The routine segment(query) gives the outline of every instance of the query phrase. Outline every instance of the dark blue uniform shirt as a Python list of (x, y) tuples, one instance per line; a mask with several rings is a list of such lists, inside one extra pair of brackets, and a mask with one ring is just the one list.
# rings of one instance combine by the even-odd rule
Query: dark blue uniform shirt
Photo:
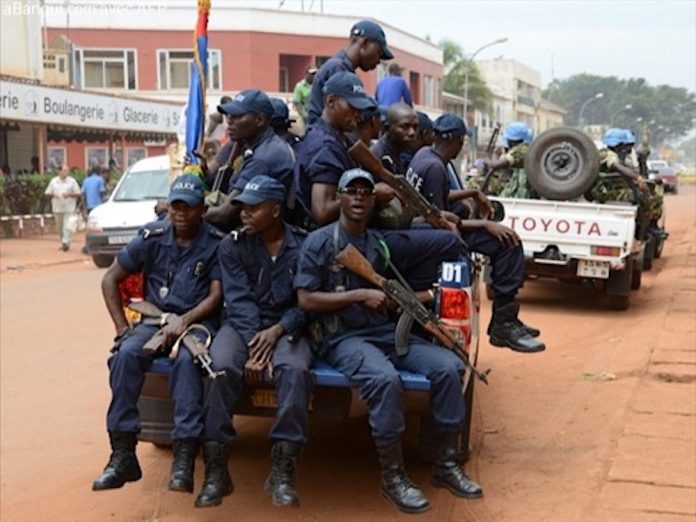
[(230, 192), (235, 189), (242, 191), (247, 182), (257, 175), (266, 175), (282, 182), (288, 191), (291, 187), (294, 159), (292, 151), (285, 142), (274, 133), (273, 129), (268, 127), (251, 147), (247, 147), (243, 153), (244, 160), (238, 173), (230, 181)]
[(294, 182), (297, 199), (304, 211), (311, 220), (311, 188), (314, 183), (323, 183), (337, 186), (341, 175), (345, 171), (356, 167), (355, 162), (351, 159), (343, 142), (344, 138), (339, 132), (323, 119), (319, 120), (309, 127), (302, 141), (296, 148), (296, 161), (294, 169)]
[(403, 163), (403, 159), (402, 155), (394, 153), (384, 135), (370, 147), (371, 152), (377, 157), (380, 158), (384, 167), (391, 172), (398, 175), (405, 175), (409, 163)]
[(406, 177), (410, 184), (432, 203), (439, 208), (447, 211), (449, 207), (448, 198), (450, 187), (446, 161), (431, 147), (423, 147), (414, 156), (406, 173)]
[(299, 252), (306, 234), (286, 224), (284, 241), (274, 262), (263, 241), (257, 236), (234, 232), (223, 240), (219, 249), (219, 258), (221, 267), (224, 295), (227, 308), (227, 321), (242, 337), (247, 344), (251, 341), (255, 334), (276, 324), (280, 323), (288, 334), (295, 334), (305, 326), (305, 314), (297, 307), (297, 300), (293, 285)]
[[(377, 232), (368, 229), (364, 237), (349, 236), (337, 222), (325, 226), (309, 234), (302, 247), (294, 283), (295, 288), (311, 291), (330, 292), (374, 287), (364, 280), (345, 269), (338, 267), (334, 261), (335, 255), (349, 243), (353, 244), (367, 258), (378, 273), (386, 274), (386, 263), (384, 257), (384, 248), (380, 242), (381, 237)], [(333, 315), (338, 317), (338, 331), (328, 333), (329, 340), (336, 340), (349, 331), (354, 336), (357, 330), (369, 329), (389, 323), (387, 312), (371, 310), (362, 304), (354, 304), (340, 310), (333, 314), (323, 314), (322, 318), (324, 322)], [(338, 226), (338, 242), (333, 238)], [(326, 327), (323, 334), (327, 336)]]
[(308, 101), (308, 124), (312, 124), (320, 119), (324, 106), (324, 99), (323, 88), (327, 80), (332, 76), (338, 72), (345, 71), (354, 73), (355, 69), (346, 51), (342, 49), (320, 67), (315, 76)]
[(185, 248), (177, 245), (172, 224), (164, 221), (156, 221), (142, 228), (139, 236), (134, 239), (117, 254), (117, 262), (128, 273), (143, 273), (145, 284), (145, 299), (154, 304), (163, 311), (178, 314), (184, 314), (196, 306), (209, 295), (211, 280), (221, 280), (217, 251), (223, 233), (202, 220), (198, 233), (192, 242)]

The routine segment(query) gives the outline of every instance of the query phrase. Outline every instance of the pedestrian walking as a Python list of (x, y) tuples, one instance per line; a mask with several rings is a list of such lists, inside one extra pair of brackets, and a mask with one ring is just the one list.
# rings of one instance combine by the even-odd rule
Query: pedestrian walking
[(77, 203), (81, 195), (80, 187), (75, 179), (69, 175), (69, 170), (66, 164), (60, 167), (58, 176), (53, 177), (49, 183), (45, 191), (46, 195), (51, 196), (51, 203), (52, 211), (61, 243), (60, 249), (68, 252), (76, 224), (75, 223)]

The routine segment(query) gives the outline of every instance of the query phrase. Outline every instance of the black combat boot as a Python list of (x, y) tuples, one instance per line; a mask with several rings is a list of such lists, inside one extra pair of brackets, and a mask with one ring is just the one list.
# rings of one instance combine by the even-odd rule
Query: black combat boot
[(174, 491), (193, 492), (193, 479), (196, 454), (198, 446), (197, 439), (186, 438), (174, 440), (174, 458), (171, 469), (169, 489)]
[[(541, 333), (539, 329), (532, 326), (527, 325), (524, 323), (517, 316), (516, 320), (517, 324), (523, 328), (526, 332), (526, 333), (532, 337), (538, 337)], [(487, 328), (487, 333), (490, 337), (491, 333), (491, 330), (493, 322), (493, 316), (495, 315), (496, 307), (495, 302), (493, 305), (493, 314)]]
[(427, 498), (409, 479), (404, 469), (401, 447), (402, 443), (398, 442), (387, 448), (377, 448), (381, 470), (381, 493), (384, 498), (390, 501), (400, 510), (407, 513), (419, 513), (427, 511), (431, 507)]
[(92, 489), (96, 491), (100, 490), (120, 488), (127, 482), (133, 482), (138, 480), (143, 476), (135, 452), (135, 447), (137, 442), (136, 433), (120, 432), (109, 432), (109, 435), (112, 451), (109, 461), (100, 476), (93, 482)]
[(438, 453), (438, 456), (433, 468), (433, 473), (431, 479), (431, 484), (436, 487), (442, 488), (446, 488), (455, 495), (464, 498), (479, 498), (483, 496), (483, 492), (481, 486), (467, 477), (460, 464), (459, 456), (456, 447), (458, 433), (449, 433), (444, 436), (444, 441)]
[(523, 324), (518, 320), (519, 304), (514, 301), (508, 304), (500, 307), (494, 307), (493, 316), (491, 320), (489, 332), (490, 338), (490, 342), (493, 346), (504, 347), (508, 347), (515, 351), (526, 353), (531, 353), (545, 350), (545, 344), (539, 341), (530, 335)]
[(223, 497), (232, 493), (234, 488), (232, 480), (229, 473), (228, 464), (228, 446), (219, 442), (211, 441), (206, 441), (203, 445), (203, 453), (205, 464), (205, 476), (201, 491), (195, 502), (195, 507), (209, 507), (221, 504)]
[(272, 465), (271, 471), (266, 480), (264, 488), (266, 493), (271, 494), (274, 506), (284, 507), (288, 506), (299, 507), (299, 500), (295, 488), (295, 467), (303, 446), (301, 444), (283, 441), (280, 441), (273, 444), (271, 451)]

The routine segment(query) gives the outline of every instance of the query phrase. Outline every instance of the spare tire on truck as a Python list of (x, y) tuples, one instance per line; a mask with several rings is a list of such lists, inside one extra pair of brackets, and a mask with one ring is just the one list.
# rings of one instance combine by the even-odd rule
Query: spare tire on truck
[(532, 188), (542, 197), (551, 200), (568, 200), (583, 195), (594, 183), (599, 170), (599, 153), (593, 141), (581, 131), (568, 127), (557, 127), (543, 132), (535, 139), (526, 155), (524, 166), (527, 179)]

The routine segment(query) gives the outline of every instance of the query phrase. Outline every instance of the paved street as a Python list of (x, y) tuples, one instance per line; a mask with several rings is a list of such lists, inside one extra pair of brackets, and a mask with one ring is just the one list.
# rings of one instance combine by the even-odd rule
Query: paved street
[[(429, 467), (417, 460), (415, 421), (408, 432), (406, 457), (409, 473), (430, 498), (434, 508), (417, 520), (693, 522), (696, 510), (696, 186), (683, 186), (679, 196), (666, 196), (668, 240), (663, 255), (643, 277), (643, 288), (632, 295), (631, 308), (626, 313), (604, 310), (592, 289), (548, 281), (527, 283), (521, 295), (523, 320), (542, 329), (547, 352), (525, 356), (482, 344), (479, 366), (492, 369), (489, 387), (477, 386), (474, 413), (474, 452), (466, 470), (485, 487), (485, 499), (463, 501), (428, 485)], [(230, 467), (236, 488), (219, 509), (193, 509), (194, 496), (166, 490), (171, 453), (143, 443), (138, 448), (144, 479), (116, 491), (91, 492), (91, 483), (107, 461), (109, 452), (104, 420), (109, 397), (106, 362), (113, 330), (101, 299), (99, 283), (102, 272), (79, 253), (80, 237), (69, 253), (59, 252), (55, 236), (3, 241), (0, 247), (0, 298), (1, 520), (6, 521), (134, 521), (235, 520), (370, 521), (413, 520), (417, 517), (400, 514), (378, 496), (378, 465), (365, 420), (338, 423), (312, 421), (311, 439), (299, 464), (297, 481), (302, 507), (296, 510), (276, 510), (261, 490), (269, 465), (268, 420), (237, 418), (239, 439), (232, 451)], [(196, 491), (202, 482), (202, 460), (196, 469)], [(484, 302), (484, 326), (489, 319), (489, 302)]]

